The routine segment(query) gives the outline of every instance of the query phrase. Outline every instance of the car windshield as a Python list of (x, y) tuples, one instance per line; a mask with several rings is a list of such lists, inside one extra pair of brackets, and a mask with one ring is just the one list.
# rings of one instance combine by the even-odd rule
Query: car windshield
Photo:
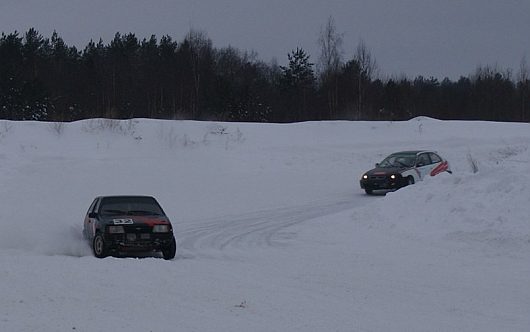
[(385, 158), (380, 164), (379, 162), (379, 167), (385, 168), (400, 167), (400, 168), (407, 167), (413, 167), (415, 163), (416, 155), (414, 154), (393, 154)]
[(100, 208), (101, 214), (106, 215), (164, 215), (162, 210), (154, 198), (150, 197), (106, 197), (102, 199)]

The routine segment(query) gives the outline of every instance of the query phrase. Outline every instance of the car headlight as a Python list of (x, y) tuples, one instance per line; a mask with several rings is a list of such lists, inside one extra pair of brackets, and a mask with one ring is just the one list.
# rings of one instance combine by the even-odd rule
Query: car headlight
[(122, 226), (108, 226), (108, 233), (113, 234), (121, 234), (125, 233), (124, 231), (124, 227)]
[(368, 175), (366, 174), (365, 173), (362, 177), (362, 179), (367, 180), (368, 179)]
[(389, 177), (394, 180), (395, 178), (396, 180), (396, 175), (393, 174)]
[(153, 228), (153, 233), (165, 233), (169, 232), (169, 225), (154, 225)]

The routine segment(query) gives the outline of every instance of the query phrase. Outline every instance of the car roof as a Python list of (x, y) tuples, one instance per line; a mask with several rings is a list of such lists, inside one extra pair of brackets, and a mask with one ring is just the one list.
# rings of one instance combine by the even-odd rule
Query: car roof
[(392, 153), (391, 155), (405, 154), (408, 155), (417, 155), (421, 153), (430, 152), (436, 153), (434, 152), (436, 151), (426, 150), (406, 150), (408, 151), (403, 151)]
[(95, 197), (99, 199), (106, 198), (153, 198), (154, 200), (154, 197), (145, 195), (110, 195), (106, 196), (101, 196)]

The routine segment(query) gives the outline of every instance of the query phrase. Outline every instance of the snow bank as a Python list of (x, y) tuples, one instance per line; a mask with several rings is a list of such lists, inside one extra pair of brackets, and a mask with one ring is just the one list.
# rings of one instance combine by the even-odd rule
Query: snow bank
[[(530, 224), (528, 220), (530, 209), (528, 202), (530, 195), (530, 175), (527, 168), (530, 163), (530, 152), (526, 146), (519, 145), (506, 148), (490, 150), (485, 154), (476, 156), (474, 162), (480, 165), (478, 172), (474, 174), (471, 170), (452, 174), (444, 173), (439, 176), (429, 178), (417, 184), (389, 194), (372, 208), (378, 212), (377, 223), (411, 236), (420, 237), (434, 237), (440, 241), (450, 240), (463, 243), (470, 247), (493, 251), (511, 253), (517, 252), (522, 253), (530, 251)], [(460, 164), (459, 170), (465, 164), (470, 162), (467, 156), (463, 155), (458, 159), (452, 160), (453, 164)]]
[[(295, 124), (256, 124), (134, 119), (125, 121), (95, 119), (66, 124), (0, 121), (0, 294), (0, 331), (105, 331), (243, 330), (262, 331), (426, 331), (526, 331), (530, 325), (529, 308), (530, 213), (529, 124), (443, 121), (421, 117), (402, 122), (311, 122)], [(153, 258), (139, 259), (93, 258), (89, 245), (81, 239), (82, 219), (95, 195), (140, 194), (155, 195), (174, 224), (178, 243), (177, 259), (168, 262)], [(359, 176), (392, 151), (412, 149), (434, 149), (450, 161), (454, 174), (445, 173), (387, 195), (367, 196), (359, 187)]]

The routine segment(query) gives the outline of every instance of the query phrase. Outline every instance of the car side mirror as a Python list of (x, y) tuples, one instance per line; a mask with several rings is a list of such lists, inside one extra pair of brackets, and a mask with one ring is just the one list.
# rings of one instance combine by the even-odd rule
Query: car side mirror
[(88, 217), (91, 218), (97, 218), (97, 213), (93, 212), (92, 212), (88, 214)]
[(375, 165), (376, 168), (380, 166), (379, 165), (381, 164), (377, 163)]

